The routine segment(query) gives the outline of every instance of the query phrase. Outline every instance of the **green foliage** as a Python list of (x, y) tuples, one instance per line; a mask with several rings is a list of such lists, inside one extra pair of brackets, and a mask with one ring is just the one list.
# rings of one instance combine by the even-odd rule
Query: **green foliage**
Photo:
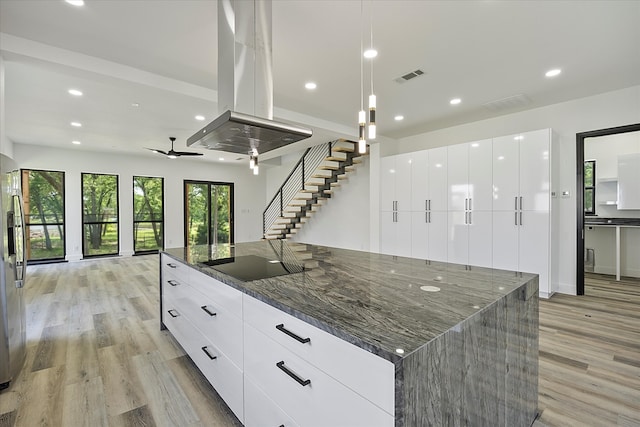
[[(82, 182), (83, 209), (85, 228), (85, 255), (91, 255), (107, 253), (118, 253), (117, 224), (106, 224), (118, 221), (118, 196), (117, 192), (118, 182), (118, 177), (114, 175), (90, 174), (82, 173)], [(113, 237), (108, 238), (107, 233), (110, 229), (115, 229), (115, 245)]]
[[(161, 249), (163, 246), (162, 238), (163, 238), (162, 226), (163, 218), (163, 178), (134, 176), (134, 195), (134, 249), (136, 252), (144, 250)], [(151, 226), (152, 235), (155, 243), (154, 245), (147, 243), (148, 233), (148, 228), (141, 228), (139, 221), (149, 221), (144, 224)], [(145, 230), (139, 236), (140, 230)]]
[(230, 217), (231, 210), (230, 199), (230, 186), (224, 184), (220, 185), (205, 183), (187, 183), (187, 215), (188, 245), (226, 243), (230, 243), (230, 234), (231, 230)]

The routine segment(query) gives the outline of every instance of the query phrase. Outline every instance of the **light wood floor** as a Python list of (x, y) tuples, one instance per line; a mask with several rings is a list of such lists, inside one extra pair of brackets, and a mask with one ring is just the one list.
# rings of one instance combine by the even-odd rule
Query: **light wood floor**
[[(168, 333), (159, 331), (158, 312), (158, 256), (126, 258), (104, 259), (74, 263), (30, 266), (27, 293), (28, 352), (24, 368), (12, 387), (0, 394), (0, 426), (65, 426), (239, 426), (228, 409)], [(577, 297), (558, 295), (540, 304), (540, 383), (539, 405), (541, 416), (535, 426), (640, 426), (640, 280), (612, 281), (609, 276), (588, 275), (587, 296)]]

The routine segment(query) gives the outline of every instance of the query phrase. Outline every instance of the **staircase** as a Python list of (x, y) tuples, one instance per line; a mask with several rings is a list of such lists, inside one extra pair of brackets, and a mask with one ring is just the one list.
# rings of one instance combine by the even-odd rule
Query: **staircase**
[(354, 170), (355, 165), (362, 162), (362, 156), (356, 152), (356, 142), (340, 139), (328, 143), (308, 148), (263, 212), (263, 234), (265, 239), (286, 239), (292, 237), (307, 221), (332, 195), (334, 191), (346, 179), (349, 172)]

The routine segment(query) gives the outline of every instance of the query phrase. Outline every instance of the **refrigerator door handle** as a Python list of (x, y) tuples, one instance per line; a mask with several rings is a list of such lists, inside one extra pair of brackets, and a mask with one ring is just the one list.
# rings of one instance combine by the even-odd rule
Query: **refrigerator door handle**
[[(14, 253), (16, 257), (15, 266), (15, 284), (16, 288), (22, 288), (24, 285), (24, 279), (26, 260), (26, 255), (24, 250), (25, 232), (24, 223), (25, 223), (22, 199), (20, 195), (13, 195), (14, 218), (13, 231), (14, 239)], [(16, 214), (18, 220), (16, 222)]]

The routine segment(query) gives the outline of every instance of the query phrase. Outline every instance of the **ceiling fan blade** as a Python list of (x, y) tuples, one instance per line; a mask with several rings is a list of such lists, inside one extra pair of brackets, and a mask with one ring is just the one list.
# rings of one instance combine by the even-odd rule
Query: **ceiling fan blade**
[(160, 150), (153, 148), (149, 148), (145, 147), (146, 149), (159, 154), (167, 155), (168, 153), (161, 150)]
[(173, 154), (177, 156), (202, 156), (203, 154), (204, 153), (190, 152), (174, 151), (174, 153)]

